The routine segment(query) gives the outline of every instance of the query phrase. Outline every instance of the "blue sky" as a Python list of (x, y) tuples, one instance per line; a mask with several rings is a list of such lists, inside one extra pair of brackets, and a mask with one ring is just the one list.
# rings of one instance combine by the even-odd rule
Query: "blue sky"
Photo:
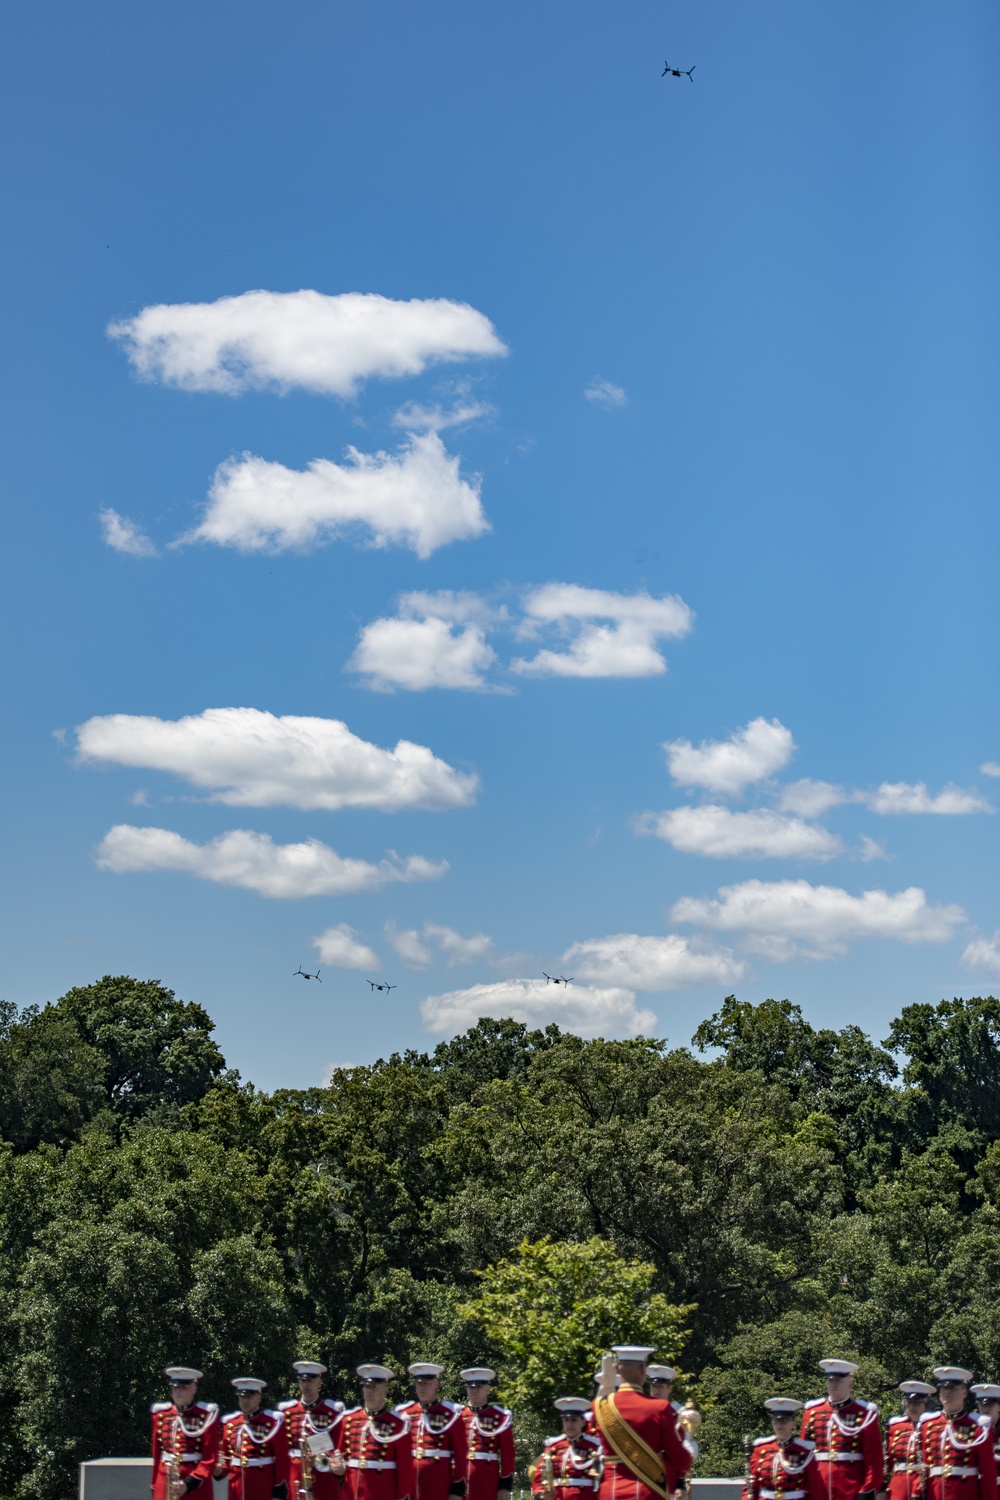
[[(44, 0), (3, 16), (3, 411), (5, 464), (3, 994), (37, 1004), (108, 971), (159, 978), (212, 1011), (227, 1058), (262, 1087), (316, 1083), (329, 1067), (432, 1042), (490, 1012), (620, 1036), (646, 1029), (682, 1044), (725, 994), (790, 996), (816, 1024), (858, 1023), (879, 1037), (904, 1003), (997, 988), (999, 741), (997, 715), (998, 15), (985, 3), (635, 3), (280, 5), (255, 0), (72, 6)], [(660, 77), (664, 60), (695, 69), (693, 80)], [(322, 985), (291, 977), (322, 964)]]

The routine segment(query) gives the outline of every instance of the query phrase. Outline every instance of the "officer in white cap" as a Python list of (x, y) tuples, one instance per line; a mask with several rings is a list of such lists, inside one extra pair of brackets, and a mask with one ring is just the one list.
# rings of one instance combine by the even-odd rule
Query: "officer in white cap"
[(197, 1384), (203, 1372), (190, 1366), (172, 1366), (165, 1369), (172, 1400), (152, 1405), (153, 1500), (178, 1500), (203, 1485), (213, 1477), (220, 1441), (219, 1409), (217, 1405), (197, 1400)]
[(410, 1420), (388, 1405), (388, 1383), (395, 1378), (392, 1368), (376, 1363), (364, 1363), (357, 1367), (363, 1404), (346, 1412), (341, 1427), (340, 1440), (342, 1452), (334, 1456), (334, 1466), (344, 1465), (344, 1500), (414, 1500), (415, 1482)]
[(263, 1408), (262, 1401), (266, 1383), (257, 1377), (242, 1376), (232, 1379), (231, 1385), (236, 1389), (239, 1409), (222, 1418), (222, 1433), (215, 1478), (228, 1475), (228, 1500), (287, 1500), (290, 1463), (285, 1416), (281, 1410)]
[(538, 1500), (552, 1500), (558, 1490), (558, 1500), (595, 1500), (599, 1479), (601, 1456), (600, 1439), (584, 1431), (592, 1404), (584, 1397), (560, 1397), (553, 1404), (561, 1416), (562, 1434), (546, 1438), (544, 1453), (528, 1468), (532, 1494)]
[(991, 1429), (982, 1425), (978, 1415), (964, 1410), (973, 1378), (971, 1370), (958, 1366), (938, 1366), (933, 1371), (941, 1410), (927, 1413), (918, 1422), (915, 1449), (922, 1474), (926, 1476), (925, 1500), (985, 1500), (996, 1496), (997, 1468)]
[(794, 1436), (798, 1413), (802, 1410), (803, 1403), (793, 1398), (777, 1396), (764, 1400), (763, 1405), (770, 1417), (773, 1434), (757, 1438), (750, 1453), (747, 1478), (743, 1493), (743, 1500), (825, 1500), (824, 1490), (815, 1459), (815, 1447), (811, 1441)]
[(998, 1484), (1000, 1484), (1000, 1419), (1000, 1385), (992, 1383), (981, 1383), (970, 1386), (970, 1393), (975, 1397), (980, 1423), (990, 1430), (994, 1448), (994, 1456), (998, 1469)]
[[(670, 1403), (646, 1395), (643, 1389), (649, 1359), (654, 1351), (650, 1346), (612, 1345), (613, 1367), (606, 1356), (601, 1366), (605, 1376), (593, 1406), (595, 1427), (602, 1444), (603, 1468), (598, 1500), (654, 1500), (659, 1485), (671, 1495), (681, 1487), (693, 1461), (692, 1453), (680, 1437), (677, 1415)], [(618, 1390), (611, 1389), (613, 1374), (622, 1377)]]
[(829, 1500), (855, 1500), (863, 1492), (873, 1491), (880, 1497), (884, 1496), (884, 1454), (877, 1405), (853, 1395), (853, 1388), (857, 1365), (846, 1359), (826, 1358), (819, 1361), (819, 1367), (826, 1380), (827, 1396), (806, 1402), (800, 1436), (816, 1444), (815, 1460)]
[(491, 1399), (491, 1387), (496, 1378), (496, 1371), (486, 1365), (464, 1367), (459, 1374), (465, 1386), (466, 1402), (462, 1414), (466, 1435), (468, 1458), (468, 1500), (510, 1500), (516, 1463), (511, 1411)]
[(902, 1415), (889, 1416), (886, 1435), (888, 1478), (887, 1492), (890, 1500), (912, 1500), (913, 1491), (919, 1479), (919, 1467), (916, 1454), (916, 1427), (927, 1408), (928, 1401), (934, 1394), (934, 1386), (920, 1380), (903, 1380), (898, 1387), (904, 1401)]
[[(323, 1376), (327, 1373), (327, 1365), (315, 1360), (299, 1359), (292, 1366), (300, 1391), (298, 1399), (281, 1402), (279, 1407), (285, 1417), (290, 1459), (290, 1488), (293, 1500), (306, 1488), (306, 1476), (313, 1493), (313, 1500), (334, 1500), (340, 1489), (340, 1479), (331, 1466), (330, 1455), (337, 1447), (339, 1426), (345, 1411), (344, 1403), (322, 1393)], [(313, 1445), (326, 1442), (328, 1436), (330, 1447), (313, 1449)]]
[(444, 1367), (434, 1362), (414, 1362), (407, 1367), (413, 1381), (416, 1399), (396, 1406), (397, 1411), (410, 1421), (415, 1468), (416, 1500), (446, 1500), (448, 1496), (463, 1497), (466, 1491), (468, 1462), (466, 1431), (461, 1408), (457, 1403), (442, 1400), (439, 1395), (440, 1380)]
[(655, 1398), (668, 1401), (678, 1413), (682, 1409), (680, 1403), (672, 1398), (673, 1386), (676, 1379), (676, 1369), (668, 1365), (655, 1363), (649, 1363), (647, 1367), (647, 1382), (650, 1395)]

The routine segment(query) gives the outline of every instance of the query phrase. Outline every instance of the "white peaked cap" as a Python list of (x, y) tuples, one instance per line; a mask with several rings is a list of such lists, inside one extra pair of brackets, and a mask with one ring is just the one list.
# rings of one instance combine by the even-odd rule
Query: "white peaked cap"
[(972, 1382), (973, 1378), (972, 1372), (961, 1367), (942, 1366), (934, 1369), (932, 1373), (935, 1381), (939, 1384), (947, 1381), (951, 1381), (968, 1384)]
[(980, 1400), (1000, 1400), (1000, 1384), (973, 1384), (970, 1389), (973, 1395)]
[(394, 1378), (394, 1372), (386, 1366), (372, 1363), (365, 1363), (356, 1367), (356, 1373), (363, 1379), (383, 1380), (388, 1381)]
[(857, 1365), (849, 1361), (841, 1359), (828, 1359), (819, 1360), (819, 1367), (825, 1376), (842, 1376), (855, 1374), (858, 1369)]
[(932, 1396), (935, 1392), (934, 1386), (919, 1380), (905, 1380), (899, 1384), (898, 1388), (905, 1396)]
[(203, 1372), (193, 1367), (172, 1366), (166, 1368), (164, 1372), (168, 1379), (182, 1381), (197, 1381), (203, 1378)]
[(666, 1365), (656, 1364), (649, 1364), (647, 1367), (647, 1378), (651, 1380), (658, 1380), (672, 1382), (676, 1379), (676, 1370), (672, 1367)]
[(414, 1377), (439, 1377), (444, 1371), (445, 1367), (438, 1364), (427, 1362), (419, 1362), (408, 1365), (408, 1373)]
[(612, 1351), (620, 1361), (645, 1363), (655, 1351), (653, 1347), (621, 1345), (623, 1346), (611, 1346)]
[(466, 1367), (460, 1371), (460, 1377), (462, 1381), (478, 1381), (483, 1380), (491, 1383), (496, 1377), (496, 1371), (488, 1367)]
[[(604, 1379), (604, 1370), (599, 1368), (594, 1374), (593, 1379), (600, 1384)], [(621, 1376), (615, 1373), (614, 1378), (616, 1388), (621, 1385)]]
[(292, 1368), (299, 1375), (321, 1375), (327, 1373), (328, 1366), (318, 1362), (307, 1360), (300, 1360), (293, 1363)]
[(553, 1405), (558, 1411), (582, 1414), (587, 1412), (591, 1409), (592, 1403), (584, 1397), (562, 1397), (554, 1401)]
[(764, 1408), (774, 1415), (790, 1415), (799, 1410), (803, 1407), (803, 1403), (793, 1398), (783, 1397), (772, 1397), (763, 1402)]
[(240, 1392), (260, 1392), (267, 1386), (264, 1380), (253, 1377), (236, 1377), (231, 1380), (230, 1384)]

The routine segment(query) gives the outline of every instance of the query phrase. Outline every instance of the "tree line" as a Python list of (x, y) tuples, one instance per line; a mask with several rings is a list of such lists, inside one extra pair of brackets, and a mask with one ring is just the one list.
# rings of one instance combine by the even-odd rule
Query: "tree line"
[(942, 1362), (970, 1365), (981, 1379), (1000, 1377), (1000, 1005), (994, 997), (907, 1005), (879, 1045), (858, 1028), (815, 1029), (787, 999), (753, 1006), (730, 996), (684, 1048), (651, 1038), (609, 1043), (492, 1019), (437, 1047), (337, 1071), (328, 1087), (262, 1093), (225, 1066), (208, 1013), (156, 982), (109, 976), (41, 1008), (0, 1008), (0, 1392), (9, 1418), (0, 1428), (0, 1495), (66, 1500), (82, 1458), (145, 1452), (149, 1401), (161, 1395), (163, 1365), (182, 1359), (205, 1369), (204, 1395), (230, 1405), (229, 1376), (249, 1372), (268, 1378), (272, 1400), (285, 1396), (292, 1359), (315, 1357), (330, 1365), (329, 1389), (351, 1402), (357, 1362), (438, 1361), (454, 1373), (468, 1362), (498, 1366), (498, 1397), (514, 1407), (525, 1461), (552, 1427), (551, 1399), (590, 1391), (599, 1355), (613, 1341), (654, 1342), (703, 1410), (701, 1473), (740, 1473), (743, 1434), (761, 1431), (759, 1401), (775, 1392), (804, 1398), (819, 1393), (818, 1358), (835, 1352), (860, 1363), (858, 1391), (894, 1409), (896, 1382)]

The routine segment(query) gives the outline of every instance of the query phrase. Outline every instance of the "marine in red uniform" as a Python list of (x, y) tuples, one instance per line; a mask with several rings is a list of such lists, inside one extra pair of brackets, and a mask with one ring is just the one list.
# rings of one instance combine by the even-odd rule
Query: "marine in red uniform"
[(443, 1366), (424, 1362), (408, 1365), (408, 1373), (413, 1377), (416, 1399), (396, 1406), (396, 1411), (409, 1418), (415, 1473), (415, 1500), (447, 1500), (447, 1496), (464, 1497), (467, 1486), (467, 1451), (466, 1430), (459, 1404), (440, 1399), (438, 1392)]
[(798, 1414), (803, 1404), (791, 1398), (773, 1397), (764, 1402), (764, 1408), (770, 1413), (773, 1436), (757, 1437), (751, 1450), (742, 1500), (825, 1500), (825, 1490), (815, 1458), (814, 1442), (793, 1436)]
[[(642, 1389), (651, 1349), (640, 1346), (614, 1346), (614, 1376), (609, 1370), (594, 1404), (595, 1426), (602, 1445), (603, 1469), (599, 1493), (600, 1500), (660, 1500), (678, 1490), (692, 1464), (692, 1455), (681, 1439), (675, 1411), (670, 1403), (645, 1395)], [(655, 1459), (643, 1461), (635, 1436), (653, 1453)], [(621, 1383), (616, 1391), (613, 1386), (616, 1375)]]
[(827, 1396), (806, 1403), (800, 1436), (816, 1444), (815, 1456), (827, 1500), (855, 1500), (860, 1493), (874, 1491), (881, 1497), (884, 1493), (884, 1455), (877, 1405), (853, 1396), (853, 1385), (857, 1366), (846, 1360), (825, 1359), (818, 1362), (827, 1382)]
[(591, 1405), (584, 1397), (562, 1397), (553, 1403), (561, 1415), (562, 1434), (547, 1438), (544, 1452), (529, 1469), (532, 1495), (538, 1500), (595, 1500), (600, 1481), (601, 1465), (601, 1440), (585, 1430)]
[(152, 1500), (178, 1500), (210, 1481), (215, 1467), (220, 1438), (219, 1410), (216, 1405), (197, 1400), (197, 1383), (203, 1372), (190, 1367), (168, 1367), (165, 1372), (169, 1381), (172, 1401), (152, 1405)]
[(289, 1456), (285, 1417), (282, 1411), (262, 1408), (262, 1394), (266, 1383), (254, 1377), (237, 1377), (230, 1382), (237, 1391), (239, 1409), (222, 1418), (220, 1447), (214, 1477), (228, 1476), (228, 1500), (288, 1500)]
[(415, 1479), (409, 1418), (391, 1409), (387, 1402), (388, 1384), (394, 1373), (383, 1365), (363, 1364), (357, 1370), (362, 1386), (362, 1405), (345, 1412), (339, 1432), (339, 1450), (332, 1459), (334, 1470), (344, 1475), (343, 1500), (404, 1500), (415, 1495)]
[[(322, 1395), (322, 1378), (328, 1367), (316, 1361), (298, 1360), (293, 1365), (300, 1391), (299, 1399), (279, 1403), (279, 1408), (284, 1415), (290, 1461), (289, 1486), (291, 1500), (336, 1500), (342, 1488), (340, 1477), (331, 1468), (330, 1454), (339, 1442), (337, 1430), (345, 1410), (344, 1403)], [(330, 1450), (311, 1452), (311, 1446), (324, 1441), (323, 1433), (330, 1435)]]
[(673, 1398), (672, 1392), (676, 1377), (676, 1370), (672, 1367), (661, 1364), (649, 1364), (647, 1368), (647, 1383), (650, 1395), (656, 1399), (667, 1400), (677, 1413), (681, 1411), (681, 1404)]
[(971, 1387), (971, 1393), (975, 1398), (981, 1424), (990, 1427), (998, 1470), (998, 1486), (1000, 1486), (1000, 1384), (978, 1384)]
[(927, 1407), (928, 1399), (934, 1395), (934, 1387), (925, 1382), (917, 1380), (905, 1380), (897, 1387), (904, 1396), (904, 1413), (888, 1419), (886, 1438), (888, 1493), (889, 1500), (914, 1500), (919, 1480), (919, 1467), (916, 1451), (916, 1427)]
[(516, 1463), (511, 1411), (489, 1400), (496, 1371), (485, 1367), (466, 1367), (460, 1373), (466, 1389), (467, 1402), (462, 1414), (466, 1433), (468, 1456), (468, 1500), (510, 1500)]
[(933, 1373), (941, 1406), (941, 1411), (926, 1413), (918, 1423), (916, 1444), (923, 1500), (997, 1500), (997, 1470), (991, 1430), (964, 1409), (972, 1377), (970, 1371), (957, 1367), (937, 1367)]

